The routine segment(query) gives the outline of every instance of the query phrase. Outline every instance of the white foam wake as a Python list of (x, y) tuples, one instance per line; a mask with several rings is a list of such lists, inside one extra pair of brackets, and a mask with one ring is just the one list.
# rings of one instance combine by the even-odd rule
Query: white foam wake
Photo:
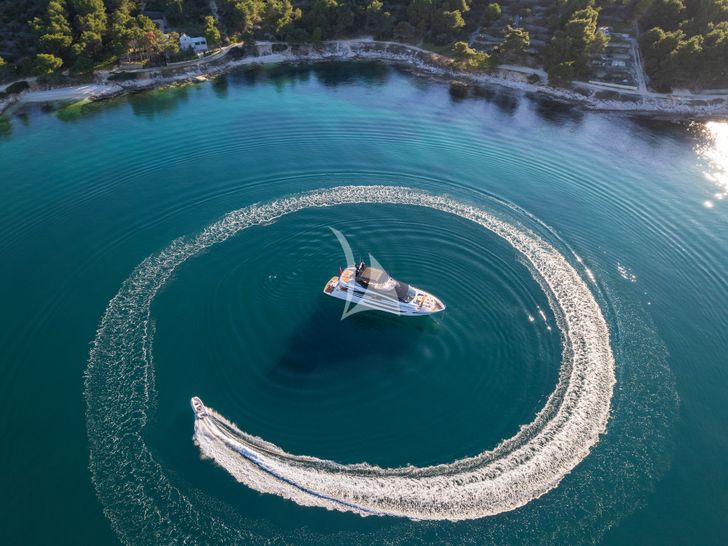
[[(386, 469), (365, 464), (345, 465), (312, 457), (292, 455), (261, 439), (246, 434), (212, 410), (195, 421), (195, 440), (204, 456), (211, 458), (241, 482), (260, 492), (276, 494), (301, 504), (368, 515), (391, 515), (419, 519), (473, 519), (514, 509), (554, 488), (588, 453), (606, 427), (614, 381), (614, 365), (606, 322), (588, 286), (562, 254), (535, 234), (507, 223), (482, 210), (449, 199), (392, 187), (347, 187), (309, 195), (304, 199), (308, 207), (360, 202), (395, 203), (430, 207), (474, 221), (505, 239), (522, 254), (548, 293), (555, 313), (559, 316), (565, 345), (563, 366), (558, 386), (535, 421), (492, 451), (450, 463), (425, 468), (409, 467)], [(303, 205), (300, 196), (274, 204), (288, 213)]]
[(410, 467), (384, 469), (365, 464), (343, 465), (310, 457), (292, 455), (275, 446), (244, 433), (213, 412), (207, 418), (196, 420), (195, 438), (203, 454), (211, 458), (241, 482), (261, 492), (277, 494), (304, 505), (368, 514), (387, 514), (419, 519), (475, 519), (516, 508), (554, 488), (585, 457), (606, 429), (615, 378), (607, 324), (590, 289), (563, 255), (533, 232), (511, 224), (473, 206), (403, 187), (381, 186), (344, 186), (295, 196), (231, 212), (192, 239), (177, 239), (161, 252), (141, 262), (106, 308), (90, 353), (85, 385), (92, 478), (106, 513), (122, 539), (160, 542), (187, 541), (203, 530), (207, 540), (249, 540), (252, 535), (241, 529), (232, 529), (199, 509), (173, 485), (147, 447), (142, 434), (153, 389), (151, 303), (181, 263), (250, 226), (270, 223), (280, 216), (308, 208), (360, 203), (384, 203), (424, 206), (472, 220), (502, 237), (520, 252), (547, 293), (562, 332), (564, 351), (559, 383), (536, 419), (493, 450), (446, 464), (424, 468)]

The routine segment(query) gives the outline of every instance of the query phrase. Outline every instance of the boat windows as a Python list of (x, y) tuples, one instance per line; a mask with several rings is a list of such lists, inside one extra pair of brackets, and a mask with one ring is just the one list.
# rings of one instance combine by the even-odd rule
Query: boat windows
[(416, 290), (406, 283), (397, 281), (395, 287), (397, 298), (400, 302), (409, 303), (415, 298), (416, 294)]

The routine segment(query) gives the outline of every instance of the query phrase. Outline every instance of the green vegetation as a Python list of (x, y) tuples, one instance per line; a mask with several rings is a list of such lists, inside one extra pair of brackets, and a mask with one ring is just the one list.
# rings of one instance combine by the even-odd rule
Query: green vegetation
[[(465, 70), (486, 70), (503, 63), (543, 65), (552, 83), (563, 85), (574, 79), (586, 79), (599, 61), (609, 39), (598, 27), (606, 24), (622, 32), (631, 32), (636, 21), (641, 29), (641, 44), (645, 65), (653, 86), (662, 90), (677, 86), (728, 87), (728, 0), (543, 0), (525, 5), (513, 0), (498, 3), (487, 0), (217, 0), (215, 13), (208, 0), (67, 0), (0, 0), (0, 78), (9, 80), (31, 74), (42, 76), (58, 73), (76, 75), (115, 65), (119, 61), (153, 66), (191, 58), (193, 53), (179, 50), (179, 35), (205, 36), (211, 48), (230, 43), (266, 40), (319, 44), (324, 40), (369, 35), (377, 38), (421, 45), (453, 57), (455, 65)], [(484, 43), (473, 43), (469, 38), (482, 30), (489, 36)]]
[(497, 49), (501, 60), (510, 62), (522, 58), (526, 53), (530, 45), (530, 37), (529, 32), (521, 28), (514, 28), (507, 24), (505, 31), (503, 42)]
[(204, 35), (207, 41), (208, 45), (213, 47), (218, 45), (221, 41), (221, 34), (217, 27), (216, 19), (212, 16), (206, 16), (204, 20)]
[(466, 1), (454, 2), (452, 8), (450, 3), (446, 1), (430, 0), (411, 0), (406, 11), (407, 18), (405, 22), (415, 29), (415, 35), (435, 44), (442, 45), (452, 42), (456, 38), (461, 36), (460, 32), (465, 26), (464, 14), (470, 10), (470, 6)]
[(494, 22), (500, 18), (502, 14), (502, 10), (501, 6), (497, 3), (490, 3), (485, 7), (484, 12), (484, 22), (489, 23)]
[(149, 18), (137, 13), (138, 5), (131, 0), (119, 0), (109, 1), (105, 4), (103, 0), (50, 0), (43, 14), (28, 21), (37, 38), (36, 45), (37, 52), (32, 70), (38, 74), (46, 74), (67, 66), (77, 72), (89, 72), (98, 64), (120, 56), (147, 57), (176, 48), (177, 36), (165, 36)]
[(16, 94), (26, 90), (30, 87), (28, 82), (22, 80), (13, 83), (6, 88), (5, 92), (8, 94)]
[(664, 91), (676, 86), (728, 87), (728, 0), (653, 0), (640, 22), (644, 32), (641, 38), (646, 70), (654, 87)]
[(63, 121), (75, 121), (83, 116), (85, 107), (93, 103), (88, 99), (82, 99), (82, 100), (71, 102), (60, 106), (56, 113), (57, 117)]
[(487, 53), (478, 51), (468, 46), (467, 42), (460, 41), (453, 44), (452, 52), (455, 59), (455, 63), (458, 68), (466, 70), (486, 70), (492, 67), (491, 58)]
[(498, 19), (502, 12), (501, 6), (496, 3), (489, 3), (489, 0), (472, 0), (469, 7), (471, 9), (466, 13), (467, 19), (467, 24), (469, 29), (473, 29), (482, 24), (489, 24)]
[(50, 74), (59, 69), (60, 69), (63, 64), (63, 60), (53, 54), (45, 53), (40, 53), (36, 55), (34, 67), (35, 74), (41, 76)]
[(554, 18), (555, 22), (555, 30), (544, 51), (544, 66), (552, 83), (561, 84), (568, 82), (577, 77), (586, 77), (589, 73), (589, 61), (592, 56), (600, 52), (605, 46), (608, 38), (601, 32), (597, 31), (597, 22), (599, 11), (594, 4), (594, 0), (557, 0), (558, 10)]

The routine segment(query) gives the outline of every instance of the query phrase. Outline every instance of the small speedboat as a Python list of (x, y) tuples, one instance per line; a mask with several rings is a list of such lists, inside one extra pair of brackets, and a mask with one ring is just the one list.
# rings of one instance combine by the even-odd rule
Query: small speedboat
[(414, 316), (431, 315), (445, 310), (445, 306), (440, 299), (425, 291), (393, 278), (381, 269), (369, 267), (364, 261), (357, 266), (351, 266), (341, 270), (339, 276), (334, 276), (328, 281), (323, 290), (325, 294), (348, 301), (354, 304), (399, 315)]
[(195, 396), (191, 400), (191, 405), (195, 414), (197, 418), (204, 417), (207, 413), (206, 408), (200, 398)]

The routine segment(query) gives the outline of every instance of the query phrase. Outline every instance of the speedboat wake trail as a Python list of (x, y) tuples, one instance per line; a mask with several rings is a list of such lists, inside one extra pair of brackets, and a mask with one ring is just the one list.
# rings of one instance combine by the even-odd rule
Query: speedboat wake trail
[[(587, 282), (561, 252), (534, 232), (473, 206), (406, 188), (383, 186), (348, 186), (319, 191), (247, 210), (241, 224), (250, 221), (249, 216), (275, 217), (309, 207), (365, 203), (384, 203), (428, 207), (470, 220), (500, 236), (518, 251), (547, 295), (561, 332), (563, 344), (562, 366), (558, 384), (535, 419), (490, 451), (444, 464), (422, 467), (383, 468), (365, 463), (343, 464), (310, 456), (292, 454), (273, 444), (244, 432), (198, 400), (201, 411), (196, 410), (194, 439), (203, 457), (211, 459), (240, 482), (259, 492), (277, 495), (303, 505), (367, 515), (387, 515), (419, 520), (464, 520), (481, 518), (515, 509), (555, 488), (587, 455), (606, 430), (615, 380), (614, 363), (606, 320)], [(362, 274), (375, 282), (389, 282), (362, 265)], [(237, 222), (236, 213), (231, 213), (230, 222)], [(352, 271), (354, 283), (358, 272)]]

